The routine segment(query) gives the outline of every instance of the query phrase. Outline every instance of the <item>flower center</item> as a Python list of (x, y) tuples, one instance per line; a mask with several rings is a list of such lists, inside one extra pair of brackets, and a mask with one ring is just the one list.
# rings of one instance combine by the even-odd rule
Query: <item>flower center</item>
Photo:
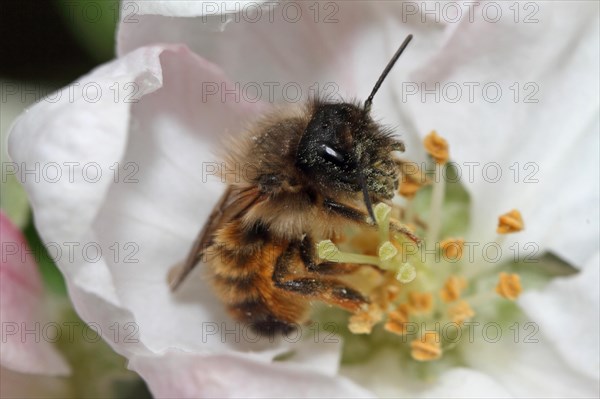
[[(370, 304), (351, 316), (348, 322), (348, 329), (352, 334), (381, 336), (382, 331), (389, 335), (400, 337), (394, 343), (407, 351), (412, 359), (421, 363), (440, 359), (457, 346), (456, 338), (477, 314), (479, 308), (504, 301), (514, 301), (522, 291), (520, 278), (517, 274), (500, 271), (501, 265), (493, 263), (487, 266), (485, 256), (475, 256), (466, 248), (467, 244), (462, 237), (440, 237), (447, 229), (442, 222), (451, 218), (445, 216), (445, 203), (450, 190), (445, 179), (450, 173), (448, 143), (433, 131), (424, 141), (425, 148), (435, 162), (434, 178), (430, 178), (413, 164), (398, 159), (402, 179), (397, 198), (390, 204), (378, 203), (374, 210), (378, 231), (366, 232), (349, 232), (348, 236), (332, 242), (328, 240), (319, 242), (317, 246), (319, 257), (328, 261), (374, 265), (374, 268), (365, 268), (351, 278), (353, 284), (369, 294), (371, 300)], [(495, 245), (502, 246), (503, 235), (520, 232), (524, 227), (522, 217), (516, 209), (499, 217)], [(390, 232), (390, 223), (404, 226), (425, 239), (418, 245), (405, 235)], [(466, 231), (467, 217), (455, 217), (454, 231)]]

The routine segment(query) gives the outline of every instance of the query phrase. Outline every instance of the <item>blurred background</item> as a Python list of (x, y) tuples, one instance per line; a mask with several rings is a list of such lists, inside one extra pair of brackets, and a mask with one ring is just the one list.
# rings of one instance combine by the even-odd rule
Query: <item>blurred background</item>
[[(0, 33), (2, 40), (0, 51), (0, 82), (1, 94), (0, 109), (1, 159), (3, 169), (10, 161), (7, 154), (6, 141), (10, 126), (20, 113), (29, 106), (88, 72), (96, 66), (114, 58), (115, 30), (119, 16), (119, 2), (115, 0), (1, 0), (0, 5)], [(62, 336), (55, 344), (71, 366), (71, 377), (51, 377), (22, 374), (1, 367), (0, 374), (1, 397), (78, 397), (87, 398), (110, 397), (151, 397), (143, 382), (135, 373), (126, 369), (125, 359), (113, 352), (103, 340), (87, 339), (80, 333), (83, 324), (70, 305), (62, 276), (45, 250), (35, 229), (25, 193), (13, 175), (5, 174), (3, 170), (0, 195), (0, 208), (13, 224), (23, 232), (40, 270), (45, 288), (45, 313), (54, 323), (77, 323), (72, 337)]]

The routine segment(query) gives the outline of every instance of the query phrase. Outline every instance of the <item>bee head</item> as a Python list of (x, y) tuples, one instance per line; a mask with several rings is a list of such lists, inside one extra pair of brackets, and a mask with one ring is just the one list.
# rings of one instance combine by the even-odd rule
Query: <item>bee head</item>
[(297, 153), (296, 166), (320, 186), (322, 192), (331, 191), (335, 194), (362, 192), (365, 203), (371, 217), (375, 221), (372, 205), (372, 196), (388, 199), (393, 196), (397, 181), (394, 164), (391, 155), (391, 151), (404, 151), (403, 143), (392, 140), (390, 135), (371, 119), (370, 112), (374, 96), (402, 53), (412, 39), (412, 35), (408, 35), (386, 66), (374, 86), (369, 96), (362, 107), (347, 103), (327, 103), (315, 102), (308, 125), (300, 140)]
[(371, 198), (391, 199), (394, 194), (394, 189), (397, 185), (397, 173), (391, 152), (404, 150), (402, 143), (393, 139), (389, 132), (373, 121), (368, 110), (361, 106), (348, 103), (330, 103), (316, 102), (313, 107), (312, 116), (299, 142), (296, 160), (296, 166), (316, 185), (320, 192), (333, 195), (354, 195), (362, 191), (369, 208)]

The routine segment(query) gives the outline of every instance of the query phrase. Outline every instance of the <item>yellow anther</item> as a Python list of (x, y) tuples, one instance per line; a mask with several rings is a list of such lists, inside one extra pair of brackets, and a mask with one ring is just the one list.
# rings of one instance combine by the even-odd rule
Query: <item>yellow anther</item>
[(430, 361), (435, 360), (440, 358), (442, 354), (442, 350), (438, 333), (434, 332), (427, 332), (419, 339), (411, 341), (411, 355), (413, 359), (420, 361)]
[(398, 249), (389, 241), (385, 241), (380, 247), (378, 253), (379, 259), (383, 262), (391, 260), (393, 258), (398, 254)]
[(447, 260), (454, 261), (458, 260), (462, 257), (465, 241), (466, 240), (462, 239), (449, 238), (440, 242), (440, 247), (444, 256)]
[(416, 193), (427, 181), (425, 177), (420, 173), (410, 174), (406, 173), (402, 175), (398, 193), (403, 196), (410, 199), (414, 197)]
[(506, 234), (518, 232), (524, 229), (524, 223), (521, 215), (519, 211), (514, 209), (509, 212), (500, 216), (497, 229), (497, 234)]
[(475, 313), (467, 301), (460, 301), (448, 309), (448, 313), (451, 320), (455, 323), (461, 325), (467, 320), (473, 317)]
[(339, 255), (339, 250), (337, 246), (330, 240), (321, 240), (317, 245), (317, 251), (319, 258), (327, 260), (332, 260)]
[(417, 274), (415, 267), (410, 264), (411, 263), (406, 262), (400, 266), (397, 270), (396, 275), (396, 279), (400, 282), (406, 284), (410, 283), (416, 278)]
[(389, 205), (380, 202), (373, 209), (375, 217), (377, 224), (381, 224), (385, 222), (387, 218), (389, 221), (390, 214), (392, 209)]
[(372, 330), (373, 326), (382, 320), (383, 314), (379, 306), (375, 304), (371, 304), (366, 311), (360, 311), (352, 316), (350, 318), (348, 327), (351, 332), (355, 334), (370, 334)]
[(447, 303), (455, 301), (459, 299), (462, 291), (466, 288), (467, 283), (464, 277), (450, 276), (446, 281), (443, 287), (440, 292), (440, 297), (443, 301)]
[(398, 297), (400, 293), (400, 287), (399, 287), (395, 285), (388, 285), (385, 290), (385, 298), (388, 304), (394, 301), (398, 298)]
[[(389, 273), (384, 276), (383, 282), (379, 280), (376, 286), (369, 295), (372, 304), (377, 304), (379, 308), (388, 311), (390, 304), (394, 303), (400, 294), (402, 288), (395, 278), (393, 274)], [(377, 275), (378, 279), (381, 277), (379, 273), (372, 273), (372, 275)], [(364, 277), (360, 279), (364, 281)]]
[(388, 314), (388, 319), (384, 327), (388, 331), (400, 335), (406, 334), (409, 320), (410, 312), (410, 308), (408, 304), (404, 303), (399, 305), (396, 310), (393, 311)]
[(406, 180), (403, 178), (399, 187), (398, 192), (401, 195), (407, 198), (413, 198), (416, 194), (416, 193), (421, 187), (421, 185), (410, 180)]
[(431, 311), (433, 306), (433, 295), (428, 292), (415, 292), (413, 291), (408, 294), (409, 305), (414, 312), (423, 313), (427, 313)]
[(499, 276), (499, 281), (496, 287), (496, 292), (501, 296), (507, 299), (511, 300), (515, 300), (519, 296), (522, 291), (522, 288), (519, 275), (515, 274), (511, 274), (502, 272)]
[(402, 195), (412, 198), (414, 194), (420, 187), (431, 184), (431, 179), (418, 167), (416, 163), (401, 161), (397, 161), (400, 167), (401, 183), (398, 192)]
[(438, 164), (444, 164), (449, 160), (449, 155), (448, 144), (446, 140), (438, 135), (436, 131), (432, 131), (430, 134), (425, 137), (424, 141), (424, 145), (426, 150)]

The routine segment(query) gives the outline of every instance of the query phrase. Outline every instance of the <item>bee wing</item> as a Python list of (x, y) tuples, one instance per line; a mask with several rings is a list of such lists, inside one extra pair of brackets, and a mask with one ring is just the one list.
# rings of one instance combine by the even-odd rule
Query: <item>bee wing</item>
[(216, 204), (194, 243), (187, 257), (183, 263), (170, 272), (168, 277), (171, 290), (174, 292), (201, 260), (205, 250), (210, 246), (214, 232), (225, 223), (245, 212), (260, 198), (260, 192), (257, 187), (251, 187), (243, 190), (235, 189), (229, 185), (226, 190)]

